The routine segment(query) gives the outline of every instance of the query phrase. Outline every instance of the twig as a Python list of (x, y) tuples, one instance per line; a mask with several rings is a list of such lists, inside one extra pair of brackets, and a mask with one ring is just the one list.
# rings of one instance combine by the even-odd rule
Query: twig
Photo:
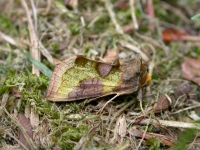
[(121, 27), (118, 23), (116, 19), (115, 13), (113, 12), (112, 7), (112, 3), (111, 5), (110, 0), (104, 0), (105, 4), (105, 6), (107, 9), (109, 14), (112, 21), (115, 26), (116, 30), (119, 34), (123, 34), (123, 31)]
[(135, 35), (143, 40), (146, 40), (144, 41), (148, 42), (157, 47), (162, 48), (166, 51), (167, 51), (170, 49), (162, 43), (160, 43), (153, 39), (149, 37), (142, 35), (137, 32), (135, 32)]
[(112, 120), (110, 122), (106, 135), (106, 140), (108, 140), (111, 128), (112, 123), (113, 123), (116, 118), (117, 117), (126, 109), (130, 106), (134, 104), (135, 103), (135, 99), (132, 100), (124, 106), (113, 115), (115, 116), (112, 116)]
[(140, 107), (143, 114), (145, 115), (145, 114), (142, 104), (142, 97), (143, 99), (142, 94), (142, 90), (141, 88), (138, 92), (138, 96), (137, 97), (140, 103)]
[(143, 135), (142, 138), (139, 143), (136, 149), (137, 150), (139, 150), (140, 146), (141, 146), (142, 142), (143, 141), (145, 137), (150, 123), (151, 119), (150, 118), (146, 127)]
[(51, 10), (52, 0), (47, 0), (47, 6), (44, 13), (42, 14), (46, 16), (47, 15), (48, 15)]
[(16, 118), (9, 114), (9, 113), (6, 109), (5, 107), (4, 110), (8, 116), (16, 125), (17, 127), (18, 125), (18, 127), (22, 132), (28, 143), (31, 149), (32, 150), (37, 149), (35, 145), (34, 144), (34, 143), (27, 133), (23, 126), (21, 124)]
[(45, 48), (41, 42), (39, 42), (39, 47), (40, 49), (39, 50), (41, 51), (42, 55), (46, 57), (48, 61), (52, 64), (55, 64), (55, 62), (54, 58), (50, 55), (49, 51)]
[[(6, 41), (11, 44), (21, 48), (25, 48), (28, 43), (23, 43), (17, 40), (12, 38), (12, 37), (9, 36), (4, 34), (4, 33), (0, 31), (0, 37), (1, 37)], [(43, 55), (44, 56), (46, 57), (48, 61), (52, 64), (55, 64), (55, 60), (54, 59), (50, 54), (46, 48), (45, 48), (41, 42), (39, 42), (39, 49)], [(11, 52), (11, 51), (10, 49), (2, 47), (0, 47), (0, 50), (3, 51), (7, 52)], [(12, 52), (16, 53), (17, 52), (13, 51)]]
[(148, 62), (149, 60), (148, 56), (144, 53), (137, 47), (125, 41), (121, 40), (119, 42), (122, 46), (134, 51), (137, 53), (140, 53), (143, 59)]
[(13, 134), (8, 131), (10, 130), (6, 130), (5, 134), (6, 134), (15, 140), (17, 140), (15, 141), (19, 143), (17, 144), (20, 144), (25, 150), (29, 150), (29, 148), (24, 145), (18, 138), (13, 135), (11, 135)]
[[(145, 119), (141, 121), (137, 124), (146, 125), (150, 122), (148, 121), (152, 121), (149, 123), (157, 126), (160, 125), (169, 127), (182, 128), (187, 128), (198, 129), (198, 130), (200, 129), (200, 125), (199, 124), (191, 123), (190, 123), (175, 121), (160, 120), (154, 119), (149, 120), (151, 119)], [(136, 123), (136, 120), (129, 120), (127, 119), (128, 122), (132, 123)]]
[[(12, 52), (10, 48), (9, 50), (9, 48), (0, 46), (0, 51), (3, 52), (9, 52), (7, 53)], [(14, 51), (13, 50), (13, 52), (14, 52)]]
[[(29, 145), (31, 149), (32, 150), (36, 149), (36, 147), (33, 142), (31, 138), (29, 136), (24, 128), (21, 124), (16, 118), (11, 115), (10, 114), (5, 107), (6, 104), (8, 99), (8, 93), (4, 93), (3, 97), (2, 98), (2, 103), (0, 109), (3, 109), (4, 111), (8, 116), (16, 125), (17, 127), (18, 125), (18, 127), (22, 132), (27, 141), (27, 142)], [(23, 144), (22, 146), (24, 146)]]
[(117, 93), (114, 97), (107, 101), (104, 105), (98, 112), (98, 113), (102, 113), (103, 109), (112, 101), (117, 97), (120, 95), (118, 94)]
[(9, 36), (0, 31), (0, 37), (1, 37), (7, 42), (15, 46), (22, 47), (24, 48), (26, 46), (24, 45), (20, 42)]
[[(28, 27), (30, 35), (31, 45), (31, 54), (34, 59), (38, 61), (40, 61), (40, 53), (38, 48), (39, 44), (35, 29), (33, 23), (29, 9), (25, 0), (21, 0), (21, 3), (24, 8), (25, 9), (28, 21)], [(40, 74), (40, 73), (36, 66), (35, 67), (32, 63), (32, 73), (37, 75), (38, 77)]]
[(134, 6), (135, 0), (131, 0), (129, 1), (130, 5), (131, 13), (134, 29), (137, 30), (138, 29), (138, 25), (137, 20), (135, 14), (135, 7)]
[[(193, 140), (189, 145), (187, 148), (187, 150), (191, 150), (193, 145), (195, 144), (198, 139), (200, 135), (200, 132), (198, 132)], [(197, 141), (197, 143), (198, 143), (198, 142)]]
[(33, 14), (33, 16), (34, 22), (33, 20), (34, 24), (34, 29), (36, 30), (34, 30), (37, 36), (37, 27), (38, 29), (37, 21), (38, 23), (37, 18), (37, 12), (36, 8), (34, 4), (34, 1), (32, 0), (30, 0)]
[(172, 6), (172, 5), (169, 4), (163, 1), (161, 1), (161, 7), (165, 9), (167, 9), (171, 11), (176, 15), (181, 17), (183, 21), (184, 19), (185, 22), (189, 22), (190, 20), (189, 21), (188, 17), (185, 16), (183, 12), (179, 11), (181, 10), (177, 8)]
[(181, 109), (175, 112), (171, 113), (172, 114), (176, 114), (187, 110), (192, 109), (199, 107), (200, 107), (200, 104), (192, 106), (182, 109)]
[(200, 37), (198, 36), (186, 35), (188, 36), (182, 36), (181, 35), (180, 40), (187, 41), (195, 41), (199, 42), (200, 41)]

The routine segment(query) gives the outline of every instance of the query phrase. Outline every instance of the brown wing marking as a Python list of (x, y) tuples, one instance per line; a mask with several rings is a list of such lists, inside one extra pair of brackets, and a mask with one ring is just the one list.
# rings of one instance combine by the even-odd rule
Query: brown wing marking
[(76, 98), (83, 99), (83, 97), (94, 97), (102, 95), (103, 91), (103, 85), (100, 79), (98, 78), (89, 78), (87, 79), (86, 79), (80, 82), (78, 86), (72, 91), (68, 94), (69, 99), (71, 98), (78, 99)]
[(112, 68), (112, 65), (104, 63), (97, 63), (97, 70), (101, 76), (105, 77), (106, 76), (109, 74)]

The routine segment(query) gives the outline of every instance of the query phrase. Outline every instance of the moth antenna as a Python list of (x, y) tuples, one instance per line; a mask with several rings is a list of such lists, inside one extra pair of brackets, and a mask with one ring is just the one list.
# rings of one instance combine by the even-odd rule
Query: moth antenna
[(97, 114), (101, 113), (107, 104), (108, 104), (113, 100), (121, 94), (116, 94), (115, 96), (105, 103), (103, 107), (99, 110)]

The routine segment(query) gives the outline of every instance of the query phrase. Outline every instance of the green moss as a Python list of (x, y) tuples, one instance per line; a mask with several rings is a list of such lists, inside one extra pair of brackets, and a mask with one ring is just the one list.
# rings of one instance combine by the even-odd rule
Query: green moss
[(146, 141), (147, 145), (151, 146), (147, 149), (152, 150), (160, 150), (160, 148), (161, 142), (156, 138), (151, 138)]
[(6, 16), (7, 15), (1, 12), (0, 13), (0, 23), (1, 21), (0, 26), (0, 30), (5, 31), (9, 31), (9, 33), (14, 34), (16, 35), (17, 33), (17, 29), (13, 22), (9, 20), (10, 19)]
[(71, 32), (73, 36), (74, 35), (79, 34), (80, 30), (79, 28), (79, 24), (77, 23), (73, 23), (75, 24), (70, 24), (68, 27), (68, 28)]
[(88, 130), (86, 126), (82, 125), (75, 126), (67, 123), (65, 122), (61, 122), (58, 124), (54, 124), (55, 122), (54, 120), (52, 123), (53, 126), (52, 131), (52, 140), (53, 144), (57, 145), (57, 144), (61, 147), (65, 149), (72, 149), (74, 147), (74, 143), (77, 143), (80, 139), (82, 137), (86, 134)]
[[(82, 125), (79, 123), (77, 123), (77, 126), (63, 122), (65, 119), (67, 109), (68, 110), (67, 114), (72, 113), (76, 113), (80, 111), (80, 107), (77, 103), (72, 103), (64, 105), (62, 103), (61, 107), (64, 107), (58, 110), (58, 106), (55, 105), (57, 104), (52, 104), (44, 98), (44, 94), (42, 94), (42, 91), (45, 91), (47, 87), (48, 80), (49, 79), (44, 76), (38, 77), (35, 75), (29, 75), (22, 73), (17, 75), (10, 73), (10, 75), (5, 78), (2, 84), (2, 86), (0, 86), (0, 95), (2, 96), (3, 93), (12, 91), (12, 88), (17, 87), (19, 91), (20, 95), (22, 95), (22, 102), (19, 108), (19, 112), (25, 113), (23, 112), (27, 104), (28, 105), (35, 109), (36, 111), (40, 116), (41, 117), (46, 116), (48, 119), (51, 125), (52, 134), (52, 143), (66, 149), (71, 149), (74, 145), (74, 143), (79, 141), (81, 137), (85, 135), (87, 132), (87, 126)], [(7, 108), (9, 109), (13, 107), (10, 105), (17, 105), (15, 104), (17, 100), (14, 97), (13, 101), (7, 103)]]

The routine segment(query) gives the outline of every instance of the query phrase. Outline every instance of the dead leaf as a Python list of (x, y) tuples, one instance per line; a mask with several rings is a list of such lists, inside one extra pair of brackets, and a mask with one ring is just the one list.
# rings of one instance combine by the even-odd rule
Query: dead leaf
[(188, 80), (192, 81), (196, 83), (200, 86), (200, 60), (194, 59), (189, 57), (185, 57), (184, 60), (184, 61), (181, 66), (182, 68), (182, 77)]
[[(147, 139), (145, 140), (152, 138), (156, 138), (161, 141), (164, 145), (170, 146), (174, 146), (174, 145), (176, 141), (170, 137), (164, 135), (152, 133), (147, 133), (149, 132), (145, 133), (145, 135), (144, 139)], [(140, 138), (142, 138), (144, 133), (145, 132), (135, 129), (133, 130), (128, 130), (128, 133), (133, 136)]]
[(31, 109), (32, 108), (28, 105), (25, 106), (25, 110), (24, 114), (26, 118), (30, 119)]
[(171, 42), (181, 40), (182, 37), (188, 35), (189, 35), (189, 33), (183, 30), (176, 30), (171, 28), (167, 28), (163, 30), (162, 33), (162, 37), (165, 42)]
[(18, 87), (14, 87), (13, 86), (12, 91), (13, 96), (14, 94), (18, 94), (19, 92), (19, 91)]
[[(161, 95), (159, 96), (161, 97), (159, 97), (157, 102), (154, 108), (154, 113), (158, 113), (162, 112), (166, 110), (170, 107), (170, 103), (166, 96), (163, 94)], [(173, 99), (172, 95), (170, 98), (173, 100)]]
[(39, 116), (32, 107), (31, 109), (30, 120), (31, 125), (33, 128), (34, 129), (38, 128), (39, 124)]
[(118, 50), (117, 50), (113, 48), (114, 49), (109, 49), (107, 50), (105, 55), (103, 59), (105, 62), (112, 62), (118, 59), (119, 59)]
[(114, 137), (112, 138), (110, 143), (113, 144), (117, 142), (120, 143), (122, 143), (124, 138), (126, 135), (126, 126), (127, 128), (126, 122), (126, 118), (124, 114), (122, 114), (118, 119), (116, 123), (116, 125), (114, 131)]
[(188, 94), (190, 90), (190, 84), (189, 83), (187, 84), (182, 85), (177, 88), (173, 89), (173, 92), (174, 96), (176, 99), (180, 97), (181, 96)]
[(129, 5), (128, 1), (121, 0), (118, 0), (114, 3), (114, 7), (122, 10), (127, 10), (129, 6)]
[(199, 59), (195, 59), (190, 57), (185, 57), (184, 59), (184, 63), (185, 62), (191, 66), (192, 67), (198, 69), (200, 69), (200, 60)]
[(64, 2), (66, 6), (66, 7), (71, 9), (75, 7), (77, 7), (78, 3), (78, 1), (76, 0), (65, 0)]
[(120, 137), (120, 141), (117, 142), (121, 143), (123, 140), (123, 139), (126, 135), (126, 118), (124, 114), (122, 114), (119, 118), (117, 122), (117, 126), (118, 126), (117, 130), (118, 134)]
[[(30, 122), (30, 120), (26, 118), (23, 114), (18, 114), (18, 116), (17, 116), (19, 121), (24, 128), (27, 132), (28, 136), (32, 139), (33, 139), (33, 135), (32, 128)], [(29, 150), (30, 148), (30, 147), (28, 143), (26, 138), (24, 136), (22, 131), (20, 130), (19, 129), (18, 134), (19, 139), (23, 144), (23, 145), (27, 147)], [(19, 146), (22, 148), (23, 148), (21, 145)]]
[(172, 105), (173, 105), (176, 98), (177, 100), (180, 96), (182, 99), (192, 98), (195, 98), (196, 93), (189, 93), (190, 91), (190, 84), (188, 83), (186, 84), (185, 84), (175, 88), (171, 91), (171, 95), (169, 96), (170, 100), (170, 102), (167, 97), (167, 96), (163, 94), (159, 96), (159, 97), (156, 104), (155, 103), (154, 109), (154, 113), (158, 113), (162, 112), (166, 110)]

